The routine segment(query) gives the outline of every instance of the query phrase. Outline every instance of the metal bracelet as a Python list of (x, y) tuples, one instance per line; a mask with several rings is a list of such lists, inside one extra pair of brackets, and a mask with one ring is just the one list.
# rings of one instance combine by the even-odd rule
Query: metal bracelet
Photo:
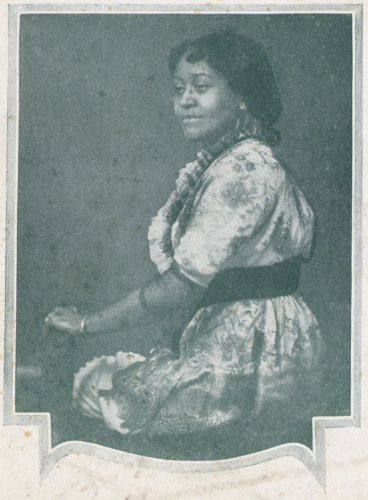
[(86, 322), (87, 316), (85, 316), (81, 321), (79, 329), (79, 332), (84, 334), (88, 333), (86, 331)]

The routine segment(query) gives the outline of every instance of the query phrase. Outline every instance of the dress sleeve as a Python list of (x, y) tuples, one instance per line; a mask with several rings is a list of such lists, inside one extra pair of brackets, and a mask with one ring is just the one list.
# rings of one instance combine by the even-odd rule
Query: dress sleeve
[(285, 172), (274, 158), (270, 149), (258, 143), (253, 143), (238, 146), (215, 162), (202, 177), (199, 188), (192, 202), (183, 232), (175, 249), (174, 259), (181, 273), (201, 286), (207, 286), (212, 279), (237, 252), (240, 247), (249, 246), (249, 252), (261, 234), (266, 232), (277, 204), (279, 190), (285, 179)]

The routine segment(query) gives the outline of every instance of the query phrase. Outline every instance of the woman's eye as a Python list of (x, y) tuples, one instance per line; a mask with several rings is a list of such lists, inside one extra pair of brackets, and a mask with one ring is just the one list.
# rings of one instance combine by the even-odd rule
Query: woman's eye
[(175, 86), (174, 89), (175, 94), (180, 95), (182, 95), (184, 93), (185, 89), (185, 87), (179, 86)]
[(198, 84), (195, 86), (195, 90), (200, 93), (206, 92), (209, 87), (208, 85), (204, 84)]
[[(200, 83), (189, 87), (190, 88), (190, 92), (195, 91), (193, 92), (199, 93), (203, 93), (207, 91), (209, 87), (209, 85)], [(175, 85), (174, 88), (175, 95), (180, 96), (184, 94), (186, 90), (186, 86), (179, 85)]]

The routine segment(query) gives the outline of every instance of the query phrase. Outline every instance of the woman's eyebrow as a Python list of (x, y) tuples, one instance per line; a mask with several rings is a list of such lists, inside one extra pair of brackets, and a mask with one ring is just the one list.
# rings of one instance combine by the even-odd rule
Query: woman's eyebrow
[[(198, 72), (194, 73), (192, 73), (189, 75), (193, 77), (202, 76), (206, 76), (210, 78), (212, 76), (208, 73), (204, 72)], [(179, 75), (175, 75), (174, 74), (173, 79), (184, 80), (184, 77), (183, 77)]]

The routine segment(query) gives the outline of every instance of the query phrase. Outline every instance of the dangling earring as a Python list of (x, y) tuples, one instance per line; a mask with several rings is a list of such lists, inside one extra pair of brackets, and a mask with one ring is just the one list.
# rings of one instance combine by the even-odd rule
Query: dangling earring
[(247, 107), (245, 103), (241, 102), (239, 105), (239, 109), (240, 115), (237, 119), (236, 130), (237, 136), (238, 134), (238, 139), (243, 138), (250, 138), (261, 139), (263, 133), (261, 124), (258, 119), (254, 118), (248, 111)]
[(235, 132), (237, 136), (238, 140), (244, 136), (244, 128), (246, 116), (247, 107), (246, 107), (245, 103), (241, 102), (239, 105), (239, 111), (240, 116), (238, 116), (236, 124)]

